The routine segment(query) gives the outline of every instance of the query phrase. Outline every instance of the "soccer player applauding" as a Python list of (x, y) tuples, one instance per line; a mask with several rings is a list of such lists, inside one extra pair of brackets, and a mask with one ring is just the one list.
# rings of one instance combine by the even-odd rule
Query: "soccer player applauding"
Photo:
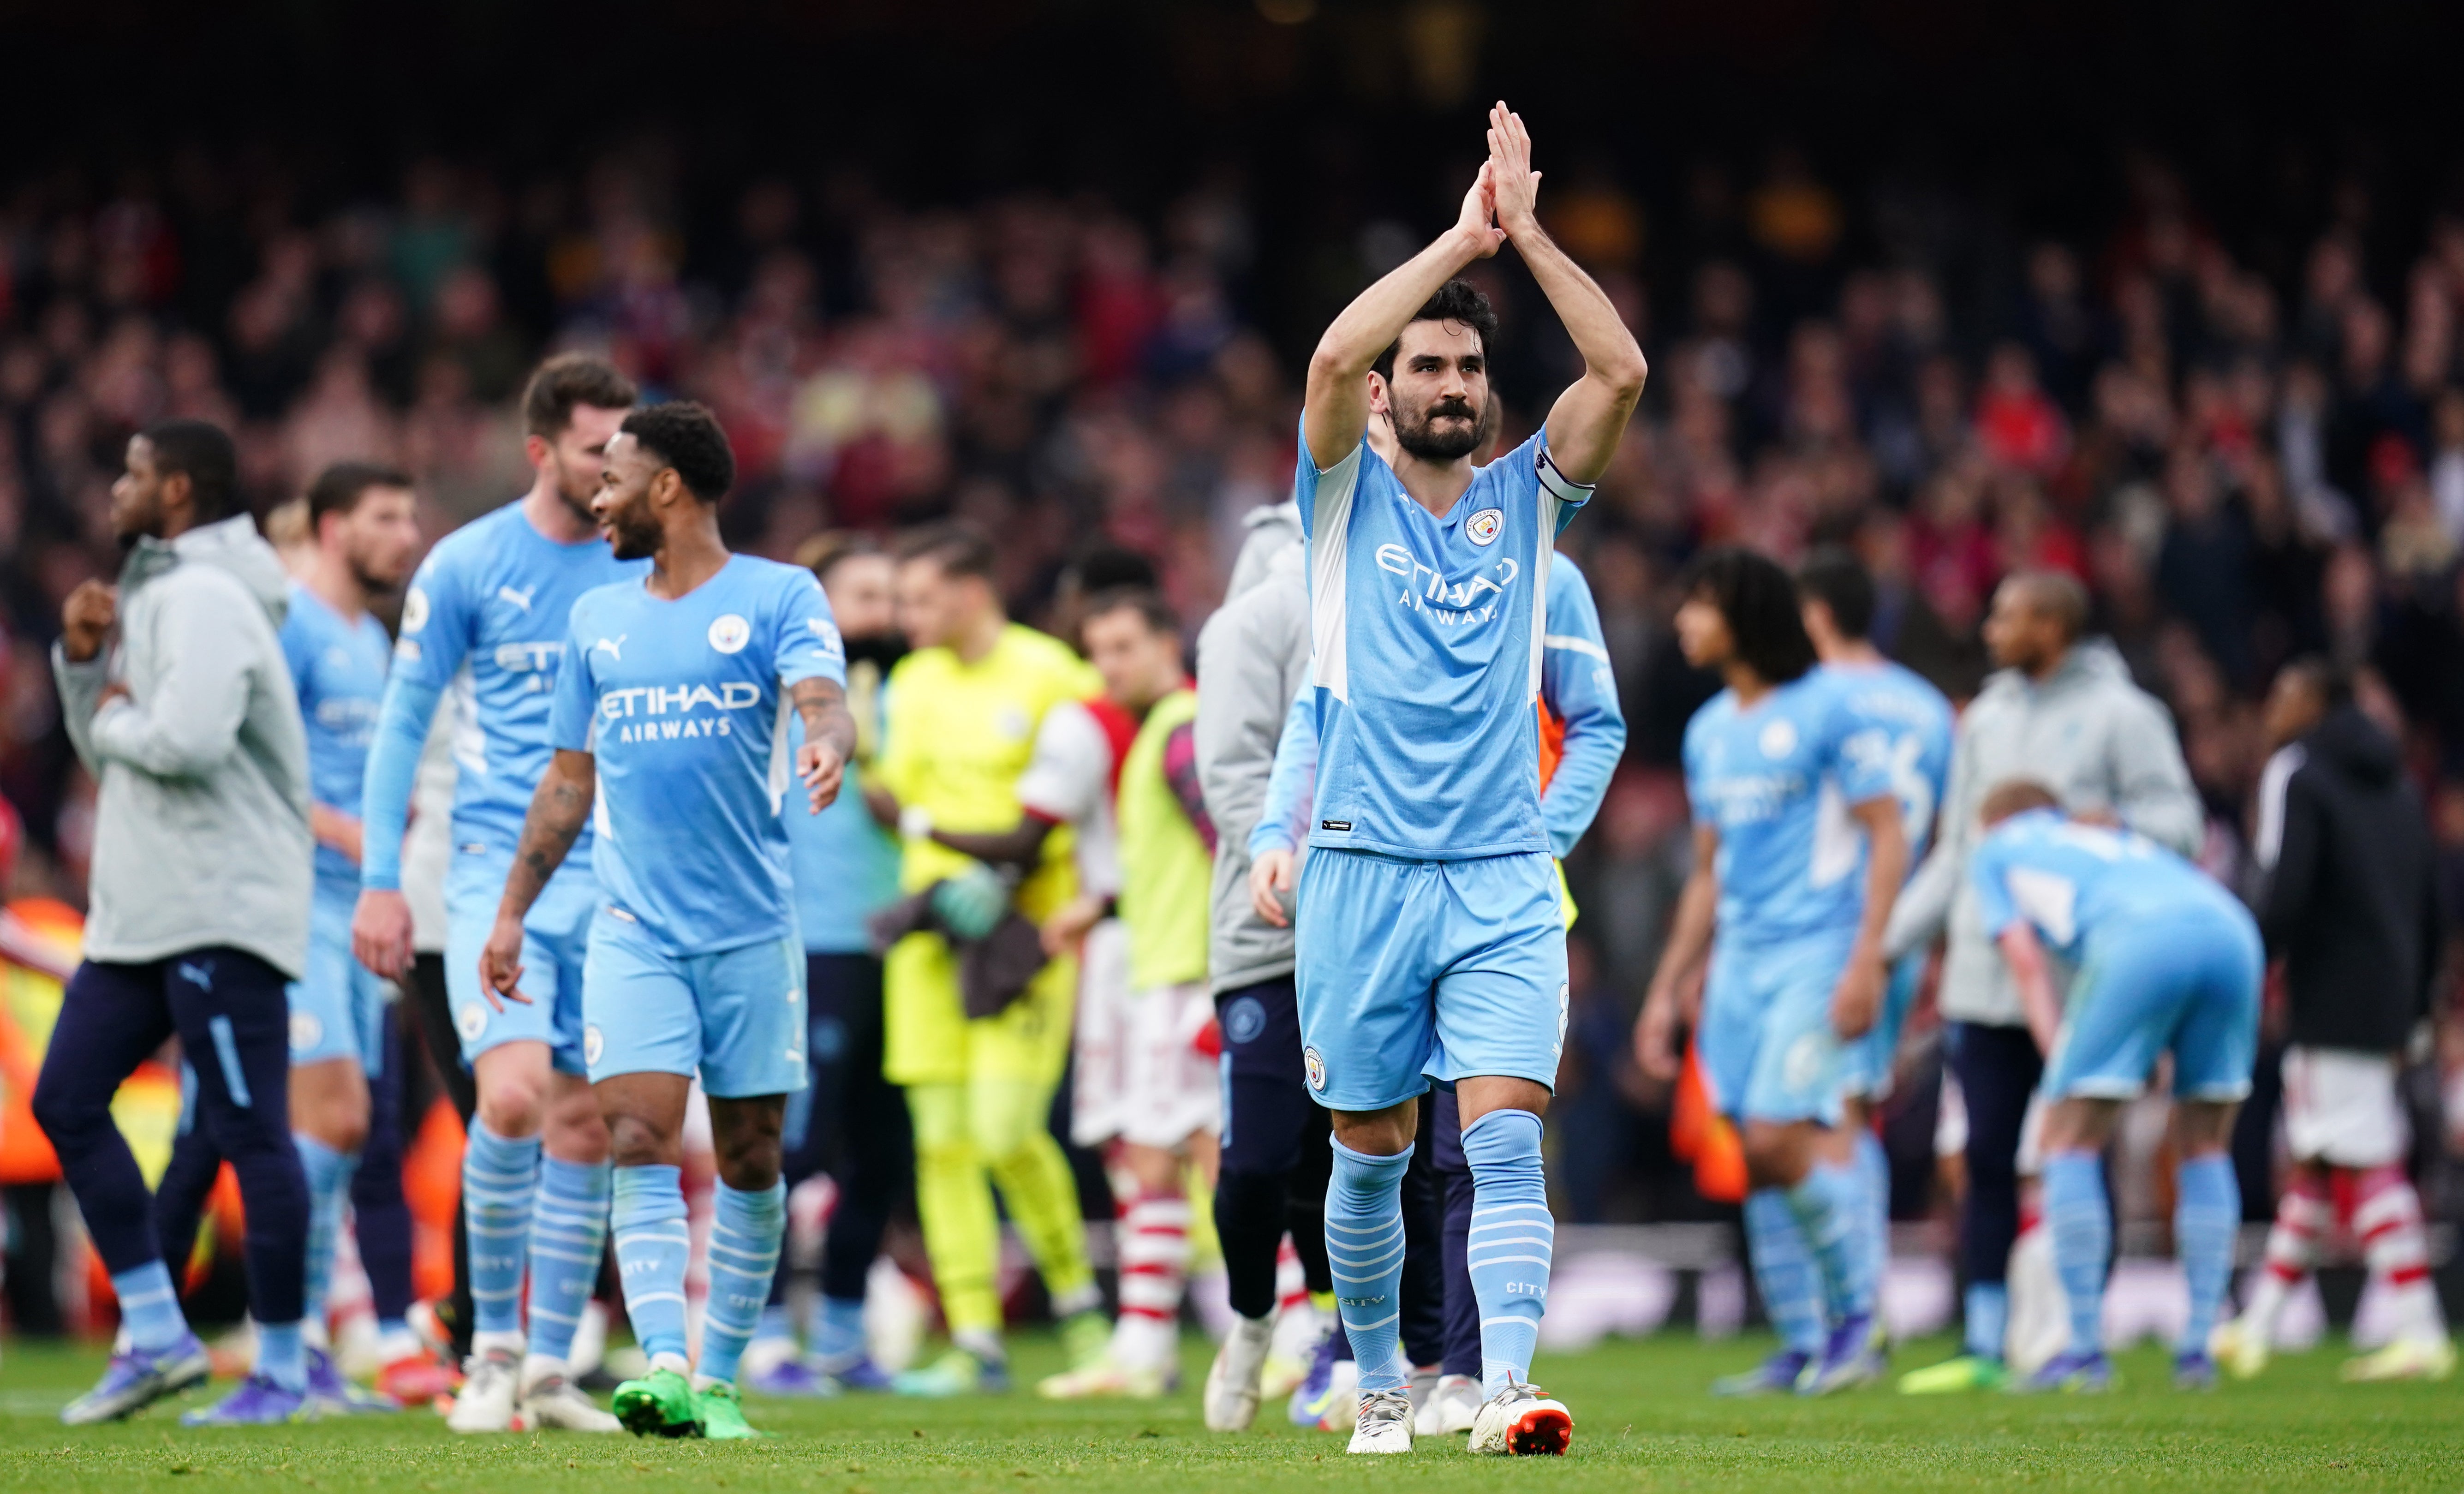
[[(615, 1155), (613, 1228), (629, 1317), (651, 1369), (615, 1392), (614, 1412), (633, 1432), (750, 1438), (734, 1384), (738, 1359), (766, 1302), (786, 1219), (780, 1143), (787, 1093), (806, 1087), (803, 950), (797, 926), (781, 802), (788, 789), (781, 696), (802, 715), (805, 740), (793, 756), (807, 813), (835, 800), (855, 735), (844, 699), (844, 647), (818, 581), (805, 570), (727, 552), (715, 515), (734, 477), (734, 457), (715, 420), (703, 406), (671, 403), (630, 413), (612, 441), (594, 510), (619, 559), (650, 559), (649, 576), (594, 588), (574, 603), (549, 730), (555, 756), (534, 798), (481, 968), (492, 1000), (522, 1002), (523, 918), (596, 805), (604, 837), (597, 868), (605, 897), (590, 934), (583, 990), (583, 1053)], [(688, 1382), (685, 1282), (690, 1238), (679, 1175), (689, 1086), (697, 1072), (707, 1094), (719, 1173), (699, 1372)]]
[[(1541, 1167), (1541, 1124), (1561, 1050), (1568, 978), (1559, 896), (1540, 799), (1538, 716), (1546, 581), (1555, 534), (1609, 462), (1644, 384), (1646, 363), (1605, 295), (1539, 228), (1529, 133), (1502, 103), (1489, 114), (1488, 156), (1453, 229), (1355, 298), (1325, 333), (1309, 363), (1295, 494), (1309, 543), (1314, 698), (1321, 748), (1307, 873), (1299, 880), (1296, 972), (1307, 1079), (1336, 1129), (1326, 1219), (1331, 1272), (1363, 1389), (1352, 1452), (1408, 1452), (1413, 1430), (1397, 1327), (1402, 1259), (1401, 1184), (1429, 1080), (1455, 1085), (1476, 1192), (1470, 1261), (1482, 1322), (1485, 1401), (1469, 1437), (1474, 1452), (1560, 1452), (1571, 1439), (1571, 1416), (1527, 1383), (1553, 1238)], [(1486, 353), (1497, 321), (1485, 296), (1454, 275), (1511, 240), (1587, 364), (1531, 439), (1485, 468), (1472, 463), (1497, 424)], [(1373, 419), (1390, 425), (1397, 453), (1390, 464), (1365, 438)]]

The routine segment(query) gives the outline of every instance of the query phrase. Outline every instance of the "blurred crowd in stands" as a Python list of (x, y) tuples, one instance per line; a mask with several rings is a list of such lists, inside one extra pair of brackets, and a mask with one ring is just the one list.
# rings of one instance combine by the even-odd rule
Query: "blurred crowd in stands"
[[(1737, 540), (1789, 559), (1819, 540), (1853, 543), (1884, 582), (1878, 642), (1963, 698), (1987, 669), (1976, 627), (1997, 577), (2021, 565), (2075, 571), (2140, 681), (2170, 705), (2211, 815), (2206, 863), (2229, 882), (2239, 876), (2262, 743), (2255, 702), (2276, 666), (2313, 650), (2363, 670), (2365, 703), (2401, 732), (2464, 904), (2464, 214), (2390, 228), (2358, 187), (2331, 190), (2271, 255), (2227, 241), (2202, 215), (2198, 187), (2151, 157), (2117, 157), (2109, 217), (2037, 238), (1953, 193), (1845, 188), (1781, 149), (1753, 169), (1694, 168), (1679, 202), (1644, 204), (1605, 168), (1551, 174), (1543, 213), (1627, 311), (1655, 368), (1643, 408), (1593, 509), (1566, 536), (1595, 587), (1633, 736), (1628, 763), (1571, 871), (1582, 910), (1569, 1080), (1555, 1124), (1583, 1137), (1563, 1175), (1570, 1219), (1679, 1218), (1700, 1209), (1649, 1116), (1664, 1106), (1627, 1059), (1629, 1023), (1687, 856), (1676, 748), (1686, 714), (1713, 687), (1679, 660), (1667, 628), (1677, 568), (1702, 544)], [(519, 177), (483, 161), (420, 159), (382, 194), (309, 191), (287, 161), (186, 147), (129, 176), (42, 175), (0, 188), (0, 781), (26, 822), (20, 890), (78, 895), (91, 799), (59, 729), (45, 656), (67, 590), (117, 563), (101, 516), (126, 435), (162, 415), (203, 415), (237, 431), (251, 501), (263, 514), (338, 457), (395, 462), (416, 474), (431, 537), (512, 496), (529, 480), (509, 402), (532, 359), (553, 344), (605, 349), (650, 391), (706, 400), (727, 423), (743, 475), (723, 520), (741, 547), (782, 558), (824, 526), (884, 529), (956, 514), (995, 532), (1021, 616), (1048, 618), (1075, 559), (1105, 540), (1149, 554), (1192, 627), (1212, 607), (1248, 510), (1287, 495), (1303, 347), (1268, 338), (1319, 323), (1270, 297), (1341, 298), (1419, 241), (1422, 225), (1373, 220), (1333, 244), (1270, 246), (1241, 176), (1202, 171), (1183, 195), (1137, 205), (1064, 194), (915, 207), (856, 171), (731, 185), (724, 212), (684, 210), (714, 191), (651, 146), (561, 176)], [(1519, 275), (1492, 273), (1509, 443), (1563, 383), (1572, 353)], [(2464, 1027), (2448, 1022), (2447, 1070), (2464, 1072)]]

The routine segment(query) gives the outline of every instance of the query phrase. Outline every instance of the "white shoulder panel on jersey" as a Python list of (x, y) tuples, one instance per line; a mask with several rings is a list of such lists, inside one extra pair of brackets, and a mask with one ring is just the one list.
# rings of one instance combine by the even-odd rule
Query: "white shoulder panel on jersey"
[[(1338, 700), (1348, 701), (1348, 566), (1349, 530), (1367, 445), (1365, 438), (1339, 464), (1318, 474), (1311, 545), (1312, 684), (1330, 690)], [(1300, 460), (1311, 460), (1304, 447)]]

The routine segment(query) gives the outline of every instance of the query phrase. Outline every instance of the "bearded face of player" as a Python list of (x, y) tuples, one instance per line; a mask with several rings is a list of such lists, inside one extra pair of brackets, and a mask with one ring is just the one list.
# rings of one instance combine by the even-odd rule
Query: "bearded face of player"
[(590, 503), (591, 513), (618, 560), (635, 560), (653, 557), (664, 540), (663, 531), (653, 505), (652, 489), (656, 479), (669, 472), (629, 434), (619, 433), (606, 443), (601, 486)]
[(1425, 320), (1409, 323), (1398, 340), (1392, 371), (1384, 378), (1383, 403), (1398, 447), (1421, 461), (1444, 465), (1475, 453), (1493, 434), (1494, 406), (1489, 386), (1483, 340), (1477, 331), (1455, 321)]
[(419, 537), (413, 494), (407, 489), (386, 486), (367, 488), (348, 513), (328, 519), (336, 527), (342, 556), (359, 584), (370, 592), (385, 592), (399, 588), (407, 577), (418, 552)]
[(536, 469), (543, 470), (552, 477), (557, 494), (576, 515), (585, 519), (593, 518), (592, 501), (599, 489), (609, 442), (616, 436), (627, 410), (582, 404), (573, 406), (567, 425), (552, 441), (537, 436), (529, 437), (525, 447)]
[(131, 547), (142, 538), (160, 535), (163, 527), (163, 487), (165, 475), (156, 465), (152, 443), (142, 435), (131, 438), (125, 450), (124, 471), (110, 489), (109, 520), (115, 536), (123, 548)]

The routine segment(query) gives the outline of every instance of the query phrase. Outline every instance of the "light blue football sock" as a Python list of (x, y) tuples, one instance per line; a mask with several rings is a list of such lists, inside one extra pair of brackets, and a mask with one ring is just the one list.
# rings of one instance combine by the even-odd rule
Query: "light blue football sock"
[(302, 1322), (323, 1327), (337, 1240), (348, 1203), (349, 1192), (358, 1157), (340, 1152), (310, 1135), (294, 1131), (293, 1138), (306, 1179), (310, 1207), (306, 1246)]
[(1482, 1116), (1462, 1131), (1462, 1148), (1475, 1183), (1466, 1251), (1467, 1267), (1479, 1313), (1485, 1395), (1493, 1397), (1511, 1383), (1528, 1383), (1550, 1282), (1553, 1246), (1553, 1219), (1548, 1204), (1541, 1149), (1542, 1126), (1538, 1115), (1523, 1110), (1496, 1110)]
[(258, 1324), (257, 1329), (256, 1372), (286, 1391), (301, 1395), (306, 1389), (305, 1351), (300, 1322), (295, 1321), (281, 1325)]
[(1768, 1317), (1786, 1348), (1813, 1358), (1824, 1350), (1826, 1328), (1820, 1273), (1783, 1188), (1761, 1188), (1749, 1193), (1743, 1209), (1751, 1270)]
[(2241, 1206), (2237, 1177), (2229, 1155), (2219, 1153), (2186, 1160), (2177, 1171), (2178, 1198), (2174, 1220), (2175, 1244), (2189, 1285), (2190, 1310), (2176, 1353), (2205, 1352), (2232, 1276), (2233, 1248), (2240, 1221)]
[(159, 1260), (113, 1275), (110, 1280), (132, 1348), (149, 1354), (159, 1354), (184, 1343), (191, 1334), (168, 1268)]
[(612, 1230), (627, 1313), (639, 1347), (655, 1361), (662, 1354), (683, 1361), (687, 1352), (685, 1281), (691, 1247), (687, 1210), (681, 1191), (679, 1168), (664, 1164), (615, 1168), (613, 1175)]
[(1375, 1156), (1354, 1151), (1335, 1139), (1325, 1213), (1328, 1254), (1339, 1312), (1358, 1367), (1360, 1388), (1363, 1393), (1404, 1389), (1409, 1374), (1398, 1350), (1399, 1295), (1404, 1255), (1401, 1182), (1414, 1150), (1409, 1146), (1393, 1156)]
[(539, 1168), (540, 1141), (537, 1136), (514, 1139), (499, 1136), (475, 1118), (469, 1132), (463, 1164), (463, 1190), (474, 1332), (518, 1334), (521, 1329), (521, 1291)]
[(1890, 1163), (1878, 1134), (1868, 1126), (1858, 1129), (1855, 1141), (1856, 1175), (1862, 1189), (1868, 1229), (1866, 1250), (1877, 1284), (1878, 1299), (1881, 1279), (1886, 1276), (1891, 1257), (1891, 1183)]
[(1964, 1347), (1969, 1354), (1999, 1361), (2004, 1358), (2009, 1318), (2008, 1284), (2000, 1282), (1973, 1282), (1964, 1291)]
[(1802, 1181), (1783, 1193), (1820, 1271), (1828, 1322), (1835, 1328), (1852, 1317), (1872, 1315), (1875, 1298), (1875, 1265), (1869, 1251), (1870, 1228), (1863, 1189), (1854, 1167), (1816, 1162)]
[(2042, 1169), (2044, 1219), (2050, 1233), (2057, 1272), (2065, 1291), (2071, 1326), (2071, 1351), (2084, 1353), (2100, 1351), (2101, 1309), (2112, 1239), (2112, 1222), (2098, 1153), (2066, 1150), (2049, 1154)]
[(766, 1307), (786, 1224), (786, 1189), (782, 1179), (760, 1191), (738, 1191), (720, 1181), (715, 1185), (715, 1209), (709, 1245), (709, 1288), (695, 1381), (735, 1382), (740, 1356)]
[(839, 1299), (816, 1294), (808, 1318), (806, 1332), (809, 1352), (827, 1370), (839, 1370), (852, 1365), (867, 1352), (863, 1299)]
[(567, 1358), (573, 1338), (599, 1277), (607, 1231), (612, 1170), (606, 1163), (583, 1164), (548, 1156), (542, 1162), (529, 1239), (530, 1282), (527, 1348), (531, 1355), (562, 1361)]

